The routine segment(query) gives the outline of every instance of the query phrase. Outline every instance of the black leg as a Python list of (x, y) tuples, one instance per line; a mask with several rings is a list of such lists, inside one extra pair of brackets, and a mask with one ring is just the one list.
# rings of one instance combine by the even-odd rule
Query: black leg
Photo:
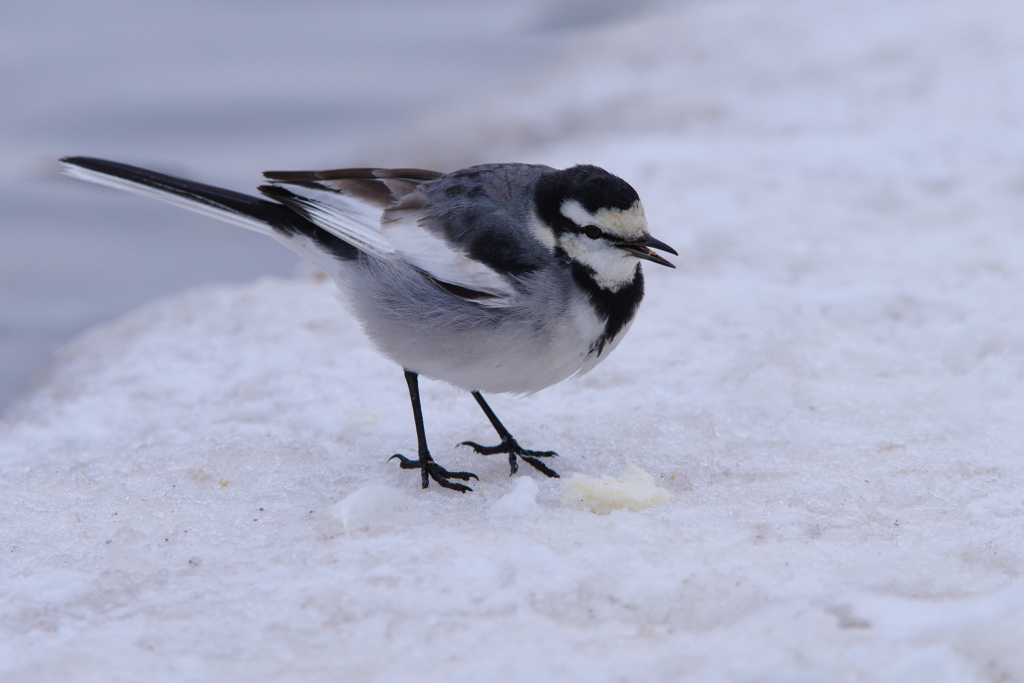
[(510, 475), (516, 473), (518, 469), (517, 456), (521, 458), (549, 477), (559, 478), (558, 474), (543, 463), (537, 458), (558, 456), (554, 451), (533, 451), (522, 448), (500, 421), (478, 390), (471, 393), (501, 438), (501, 444), (494, 446), (485, 446), (469, 441), (463, 442), (459, 445), (467, 445), (473, 448), (478, 454), (489, 455), (500, 453), (507, 453), (511, 470)]
[(418, 460), (412, 460), (400, 454), (393, 455), (389, 460), (398, 458), (402, 469), (421, 469), (422, 488), (427, 488), (431, 478), (443, 487), (462, 492), (473, 491), (469, 486), (449, 481), (449, 478), (467, 481), (471, 478), (478, 479), (477, 475), (467, 472), (449, 472), (435, 462), (428, 451), (422, 414), (420, 397), (418, 387), (418, 375), (406, 369), (405, 375), (408, 386), (413, 412), (418, 442)]

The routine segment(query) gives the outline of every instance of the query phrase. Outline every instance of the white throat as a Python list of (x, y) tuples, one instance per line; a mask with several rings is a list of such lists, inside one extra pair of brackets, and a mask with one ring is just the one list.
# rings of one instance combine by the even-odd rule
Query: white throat
[(571, 259), (587, 267), (592, 271), (594, 281), (602, 288), (614, 292), (633, 281), (634, 276), (639, 259), (618, 248), (613, 246), (602, 240), (593, 240), (583, 235), (565, 234), (560, 237), (560, 246)]

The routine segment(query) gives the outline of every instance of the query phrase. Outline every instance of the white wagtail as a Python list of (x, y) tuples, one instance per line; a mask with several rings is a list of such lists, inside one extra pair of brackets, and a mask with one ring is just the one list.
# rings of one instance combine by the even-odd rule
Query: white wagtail
[(645, 289), (640, 259), (675, 267), (651, 248), (677, 254), (672, 248), (648, 234), (644, 210), (635, 190), (623, 180), (598, 167), (583, 164), (560, 171), (546, 166), (509, 163), (474, 166), (448, 174), (424, 170), (367, 168), (264, 173), (271, 184), (258, 187), (264, 199), (105, 160), (73, 156), (62, 160), (71, 176), (165, 200), (276, 238), (331, 276), (371, 341), (383, 354), (404, 368), (417, 431), (418, 459), (395, 455), (403, 469), (420, 469), (424, 489), (431, 478), (443, 487), (464, 492), (473, 473), (448, 471), (434, 461), (427, 448), (418, 387), (418, 374), (470, 391), (502, 440), (496, 447), (463, 441), (483, 455), (505, 453), (515, 474), (518, 456), (551, 478), (559, 476), (539, 459), (556, 453), (523, 449), (490, 408), (480, 392), (531, 393), (591, 369), (615, 348), (631, 324)]

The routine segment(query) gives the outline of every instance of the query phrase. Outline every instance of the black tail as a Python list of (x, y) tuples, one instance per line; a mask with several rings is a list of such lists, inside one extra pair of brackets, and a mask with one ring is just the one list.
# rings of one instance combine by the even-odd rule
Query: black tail
[(61, 159), (68, 174), (78, 178), (153, 197), (269, 235), (277, 234), (287, 237), (302, 235), (312, 240), (325, 251), (340, 259), (348, 260), (356, 257), (359, 252), (356, 248), (318, 226), (286, 206), (276, 202), (116, 162), (93, 158), (76, 156)]

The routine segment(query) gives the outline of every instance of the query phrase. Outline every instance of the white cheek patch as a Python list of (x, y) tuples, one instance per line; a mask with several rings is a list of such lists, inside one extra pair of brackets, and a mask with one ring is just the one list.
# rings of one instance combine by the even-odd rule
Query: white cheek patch
[(584, 236), (572, 234), (564, 234), (559, 244), (570, 258), (590, 268), (593, 272), (593, 279), (600, 287), (615, 292), (625, 285), (632, 281), (638, 259), (600, 239), (594, 240)]

